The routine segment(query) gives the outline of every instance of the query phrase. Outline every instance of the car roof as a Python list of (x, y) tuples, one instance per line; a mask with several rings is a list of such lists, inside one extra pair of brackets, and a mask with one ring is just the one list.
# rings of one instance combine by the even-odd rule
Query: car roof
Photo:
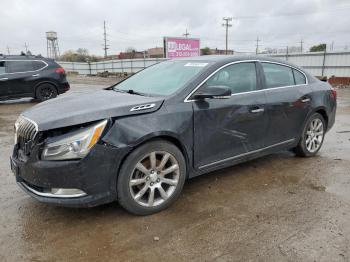
[(0, 55), (0, 60), (40, 60), (49, 61), (52, 59), (45, 58), (41, 56), (27, 55)]
[(204, 62), (221, 63), (240, 62), (238, 61), (254, 60), (271, 62), (280, 63), (294, 67), (299, 68), (298, 66), (288, 62), (287, 61), (274, 58), (270, 57), (266, 55), (254, 55), (256, 56), (250, 55), (205, 55), (203, 56), (194, 57), (186, 58), (181, 58), (178, 60), (189, 61), (199, 61)]

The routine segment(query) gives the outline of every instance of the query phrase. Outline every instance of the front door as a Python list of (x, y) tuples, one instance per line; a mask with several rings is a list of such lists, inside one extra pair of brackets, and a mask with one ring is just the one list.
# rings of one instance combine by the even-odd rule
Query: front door
[(208, 79), (202, 86), (224, 86), (229, 87), (232, 91), (232, 96), (227, 99), (208, 99), (197, 101), (193, 101), (194, 117), (194, 159), (195, 167), (201, 169), (208, 167), (224, 164), (231, 160), (242, 157), (253, 151), (264, 147), (264, 140), (267, 124), (267, 118), (265, 110), (266, 97), (261, 89), (261, 83), (257, 73), (255, 62), (241, 62), (229, 65), (221, 69)]
[(34, 82), (36, 78), (37, 73), (33, 71), (33, 66), (32, 61), (28, 60), (24, 61), (18, 61), (15, 60), (11, 61), (6, 61), (6, 70), (8, 73), (8, 78), (7, 82), (9, 95), (13, 96), (20, 95), (26, 95), (24, 94), (31, 95), (33, 92), (33, 88)]

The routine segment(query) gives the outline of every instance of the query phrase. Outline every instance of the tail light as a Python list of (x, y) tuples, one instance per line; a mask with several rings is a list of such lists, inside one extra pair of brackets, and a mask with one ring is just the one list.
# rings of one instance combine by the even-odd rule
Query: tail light
[(331, 91), (332, 96), (334, 99), (335, 101), (337, 98), (337, 93), (336, 89), (332, 88)]
[(60, 67), (59, 67), (55, 69), (55, 72), (61, 74), (65, 74), (65, 72), (64, 68)]

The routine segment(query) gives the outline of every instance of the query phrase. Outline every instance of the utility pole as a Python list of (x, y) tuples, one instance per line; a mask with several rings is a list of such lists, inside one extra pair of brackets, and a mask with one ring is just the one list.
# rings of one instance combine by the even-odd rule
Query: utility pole
[(334, 41), (332, 41), (331, 46), (330, 50), (331, 49), (330, 51), (333, 51), (334, 49)]
[(185, 36), (187, 39), (190, 34), (187, 30), (187, 27), (186, 30), (186, 32), (182, 35)]
[(257, 37), (256, 44), (256, 56), (258, 54), (259, 50), (259, 42), (262, 41), (258, 38), (260, 37)]
[(10, 55), (10, 47), (8, 46), (6, 47), (8, 55)]
[(300, 44), (300, 48), (302, 54), (303, 52), (303, 43), (304, 43), (302, 39), (301, 39)]
[(286, 48), (286, 59), (288, 62), (289, 49), (288, 45)]
[(28, 52), (28, 46), (26, 42), (25, 43), (24, 45), (25, 49), (27, 55)]
[(223, 20), (226, 22), (221, 25), (224, 26), (226, 30), (226, 47), (225, 51), (226, 49), (225, 53), (227, 56), (228, 50), (228, 28), (233, 26), (228, 22), (232, 21), (233, 18), (231, 17), (223, 17)]
[(104, 48), (103, 46), (104, 53), (104, 57), (107, 58), (107, 51), (109, 48), (109, 46), (107, 44), (107, 40), (106, 25), (106, 21), (104, 21), (104, 35), (103, 33), (104, 37)]

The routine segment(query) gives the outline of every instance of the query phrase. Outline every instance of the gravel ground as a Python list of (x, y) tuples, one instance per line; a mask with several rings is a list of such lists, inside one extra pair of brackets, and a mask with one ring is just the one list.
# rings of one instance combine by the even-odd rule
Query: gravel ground
[[(313, 158), (298, 158), (289, 152), (282, 152), (202, 176), (188, 181), (180, 198), (172, 207), (160, 213), (145, 217), (131, 216), (115, 203), (88, 209), (73, 209), (50, 206), (36, 202), (19, 189), (10, 170), (9, 161), (13, 140), (13, 125), (20, 112), (36, 104), (30, 99), (22, 99), (0, 103), (0, 261), (94, 261), (99, 260), (108, 261), (254, 261), (350, 261), (350, 89), (343, 89), (338, 91), (339, 100), (336, 124), (326, 136), (324, 144), (318, 156)], [(67, 95), (101, 89), (113, 83), (116, 79), (103, 79), (84, 77), (70, 78), (72, 89)]]

